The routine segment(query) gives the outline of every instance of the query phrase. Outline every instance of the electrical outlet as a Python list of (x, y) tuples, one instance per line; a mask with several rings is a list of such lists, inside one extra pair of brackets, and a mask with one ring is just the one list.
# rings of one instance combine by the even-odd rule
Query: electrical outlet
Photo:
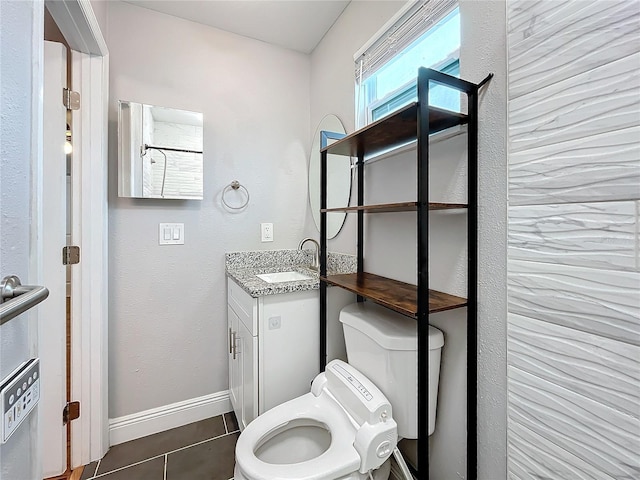
[(261, 241), (264, 242), (272, 242), (273, 240), (273, 224), (271, 223), (261, 223)]

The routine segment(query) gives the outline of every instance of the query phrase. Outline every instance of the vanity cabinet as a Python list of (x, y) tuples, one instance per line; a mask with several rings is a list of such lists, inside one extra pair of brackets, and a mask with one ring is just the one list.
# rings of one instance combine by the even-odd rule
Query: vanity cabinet
[(228, 317), (229, 387), (231, 402), (241, 430), (260, 414), (277, 405), (309, 392), (311, 382), (319, 372), (317, 354), (319, 347), (319, 290), (311, 290), (253, 298), (233, 280), (228, 277)]

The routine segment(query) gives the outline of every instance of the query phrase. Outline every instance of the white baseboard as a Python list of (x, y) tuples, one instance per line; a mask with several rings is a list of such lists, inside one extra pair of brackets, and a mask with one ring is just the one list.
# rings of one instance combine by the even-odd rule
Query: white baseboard
[(152, 409), (116, 418), (109, 419), (109, 437), (111, 446), (181, 426), (232, 411), (228, 390), (223, 391)]

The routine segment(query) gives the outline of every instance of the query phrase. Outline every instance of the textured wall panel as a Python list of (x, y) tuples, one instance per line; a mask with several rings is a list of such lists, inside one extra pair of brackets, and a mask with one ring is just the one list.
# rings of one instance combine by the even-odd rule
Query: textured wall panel
[(543, 146), (534, 149), (511, 153), (509, 160), (509, 205), (522, 205), (619, 200), (634, 200), (640, 197), (640, 127), (635, 127), (580, 139)]
[(635, 234), (636, 240), (636, 265), (640, 270), (640, 201), (637, 201), (636, 204), (636, 236)]
[(640, 346), (640, 273), (600, 270), (521, 261), (509, 261), (508, 304), (509, 312), (573, 328)]
[[(557, 445), (561, 450), (557, 450), (555, 457), (562, 458), (564, 450), (590, 464), (594, 470), (605, 474), (615, 478), (626, 479), (637, 478), (640, 473), (640, 460), (637, 441), (640, 434), (640, 421), (562, 387), (521, 371), (513, 367), (508, 367), (509, 387), (509, 419), (511, 432), (515, 429), (515, 424), (519, 424)], [(581, 478), (571, 476), (550, 478)], [(531, 453), (527, 450), (527, 456), (532, 457)]]
[(638, 269), (636, 262), (636, 234), (638, 226), (636, 215), (636, 202), (601, 202), (597, 203), (525, 206), (513, 207), (509, 208), (509, 231), (508, 235), (509, 259), (524, 260), (590, 267), (633, 271)]
[(509, 98), (512, 99), (596, 68), (607, 63), (619, 60), (640, 50), (640, 36), (638, 32), (640, 17), (640, 2), (625, 0), (557, 1), (510, 1), (509, 44), (509, 75), (510, 79)]
[(575, 479), (596, 480), (614, 480), (612, 476), (604, 474), (600, 469), (583, 460), (579, 457), (559, 448), (556, 444), (515, 422), (510, 422), (508, 434), (510, 440), (508, 448), (509, 480), (547, 479), (552, 480), (566, 479), (571, 480)]
[(640, 316), (640, 139), (640, 2), (633, 0), (508, 0), (509, 141), (508, 316), (508, 477), (515, 479), (640, 479)]
[[(635, 54), (545, 87), (529, 86), (530, 92), (509, 102), (509, 132), (511, 153), (537, 147), (576, 139), (640, 125), (640, 54)], [(558, 38), (558, 43), (562, 43), (562, 38)]]
[(576, 393), (592, 399), (632, 417), (640, 420), (640, 371), (637, 367), (637, 363), (640, 358), (640, 347), (608, 339), (538, 320), (510, 314), (508, 335), (509, 347), (508, 364), (537, 377), (567, 388)]

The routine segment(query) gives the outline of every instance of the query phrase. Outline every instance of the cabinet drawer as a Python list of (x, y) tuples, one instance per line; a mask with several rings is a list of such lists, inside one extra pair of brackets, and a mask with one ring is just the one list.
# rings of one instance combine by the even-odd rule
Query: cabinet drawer
[(233, 280), (228, 277), (228, 303), (253, 337), (258, 334), (257, 317), (257, 299), (252, 297), (246, 292)]

